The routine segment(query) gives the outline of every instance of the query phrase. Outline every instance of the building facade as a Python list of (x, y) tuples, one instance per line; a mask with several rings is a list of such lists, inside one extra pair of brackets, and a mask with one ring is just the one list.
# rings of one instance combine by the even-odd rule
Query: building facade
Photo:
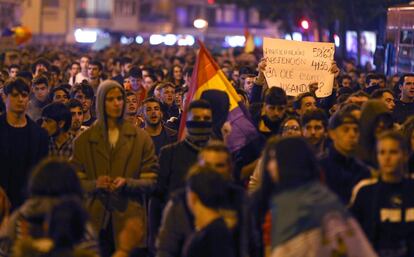
[[(245, 28), (249, 28), (250, 32), (258, 36), (267, 36), (278, 37), (278, 29), (276, 24), (263, 22), (257, 10), (253, 8), (249, 9), (242, 9), (234, 5), (216, 5), (213, 0), (23, 0), (19, 2), (22, 10), (20, 21), (31, 29), (35, 40), (42, 41), (56, 41), (75, 42), (74, 32), (79, 29), (88, 30), (98, 30), (119, 35), (135, 36), (139, 34), (148, 37), (152, 34), (187, 34), (195, 36), (202, 35), (209, 38), (220, 38), (231, 35), (244, 35)], [(193, 25), (194, 19), (201, 19), (208, 21), (208, 27), (202, 30), (196, 29)]]

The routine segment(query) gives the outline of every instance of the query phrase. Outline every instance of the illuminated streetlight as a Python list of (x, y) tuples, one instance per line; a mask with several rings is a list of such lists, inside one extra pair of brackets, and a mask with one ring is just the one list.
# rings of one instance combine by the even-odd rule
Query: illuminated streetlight
[(81, 43), (95, 43), (97, 40), (98, 32), (97, 30), (89, 29), (76, 29), (74, 34), (76, 42)]
[(138, 35), (139, 36), (136, 36), (135, 40), (137, 44), (142, 44), (144, 42), (144, 38), (142, 36)]
[(194, 20), (194, 24), (193, 22), (194, 27), (201, 30), (201, 29), (205, 29), (208, 25), (208, 22), (206, 20), (202, 19), (198, 19)]
[(340, 47), (340, 37), (336, 34), (333, 35), (335, 45), (336, 47)]
[(301, 27), (305, 30), (308, 30), (310, 26), (310, 22), (308, 20), (304, 19), (300, 22)]

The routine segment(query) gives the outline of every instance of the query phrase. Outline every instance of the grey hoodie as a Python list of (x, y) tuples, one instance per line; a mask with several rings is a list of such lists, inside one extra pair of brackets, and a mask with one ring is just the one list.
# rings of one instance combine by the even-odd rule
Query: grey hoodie
[(106, 128), (107, 124), (107, 116), (105, 110), (105, 100), (106, 96), (110, 90), (116, 88), (120, 89), (121, 92), (123, 96), (124, 103), (121, 118), (120, 116), (119, 121), (120, 125), (122, 123), (124, 119), (123, 117), (125, 112), (126, 102), (126, 96), (124, 88), (116, 81), (114, 80), (106, 80), (100, 84), (97, 91), (96, 100), (96, 106), (97, 122), (100, 123)]

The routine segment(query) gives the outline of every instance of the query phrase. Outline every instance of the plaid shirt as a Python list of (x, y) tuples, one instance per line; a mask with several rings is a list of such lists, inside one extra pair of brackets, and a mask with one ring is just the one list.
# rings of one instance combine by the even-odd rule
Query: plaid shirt
[(69, 137), (60, 147), (59, 149), (57, 145), (56, 146), (55, 138), (51, 137), (49, 143), (49, 156), (58, 157), (60, 157), (68, 159), (72, 156), (73, 151), (73, 147), (74, 139), (77, 137), (73, 134), (69, 133)]

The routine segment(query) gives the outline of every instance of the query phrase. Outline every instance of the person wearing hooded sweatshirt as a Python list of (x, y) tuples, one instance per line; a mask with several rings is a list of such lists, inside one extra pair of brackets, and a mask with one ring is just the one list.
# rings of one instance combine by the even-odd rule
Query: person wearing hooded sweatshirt
[[(100, 84), (97, 93), (97, 99), (96, 103), (98, 119), (95, 123), (75, 140), (72, 161), (77, 167), (84, 191), (87, 193), (88, 209), (95, 229), (100, 232), (100, 238), (103, 256), (110, 256), (118, 244), (118, 236), (126, 220), (131, 217), (137, 217), (142, 220), (146, 219), (143, 203), (145, 194), (150, 193), (155, 189), (158, 166), (154, 145), (149, 135), (143, 130), (138, 128), (124, 120), (124, 114), (126, 102), (126, 96), (124, 88), (114, 80), (107, 80)], [(140, 246), (145, 247), (145, 236)]]
[(356, 156), (366, 165), (370, 168), (377, 169), (377, 162), (375, 154), (376, 137), (380, 134), (385, 131), (393, 128), (393, 121), (392, 114), (387, 107), (382, 101), (378, 100), (368, 100), (362, 107), (362, 111), (360, 121), (360, 129), (359, 142)]
[[(228, 122), (229, 111), (230, 107), (230, 100), (228, 95), (226, 92), (218, 90), (211, 89), (205, 91), (201, 94), (200, 98), (208, 101), (212, 107), (213, 117), (213, 130), (212, 137), (223, 141), (228, 145), (226, 135), (223, 135), (223, 131), (231, 131), (231, 122)], [(239, 150), (232, 152), (233, 158), (235, 161), (233, 172), (233, 176), (236, 181), (243, 183), (242, 178), (242, 171), (245, 167), (249, 168), (249, 164), (253, 163), (257, 160), (264, 145), (266, 139), (260, 134), (258, 132), (255, 138), (248, 138), (251, 140)], [(244, 106), (241, 106), (243, 114), (247, 115), (247, 110), (244, 112)]]
[(220, 140), (223, 140), (223, 136), (221, 130), (228, 117), (230, 105), (230, 101), (228, 95), (224, 91), (216, 90), (206, 90), (201, 94), (200, 99), (203, 99), (209, 102), (212, 109), (212, 121), (213, 137)]
[[(161, 207), (164, 207), (168, 199), (173, 196), (173, 192), (177, 190), (185, 187), (185, 181), (189, 168), (196, 163), (199, 151), (207, 144), (211, 137), (212, 131), (212, 111), (209, 102), (205, 100), (195, 100), (190, 103), (188, 110), (186, 125), (186, 136), (184, 140), (162, 147), (160, 153), (160, 175), (157, 190), (153, 195), (161, 200)], [(157, 213), (154, 212), (151, 216), (151, 225), (150, 232), (155, 231), (155, 235), (158, 228), (161, 217), (159, 217), (161, 212)], [(167, 245), (174, 244), (174, 242), (167, 242)], [(160, 255), (163, 256), (171, 256), (169, 255)], [(189, 226), (184, 226), (184, 229)]]
[(186, 125), (186, 135), (184, 140), (161, 148), (159, 161), (160, 163), (160, 171), (158, 193), (162, 194), (164, 200), (167, 200), (171, 192), (185, 186), (185, 178), (190, 167), (196, 162), (198, 153), (208, 142), (210, 140), (212, 132), (212, 121), (213, 117), (211, 106), (206, 100), (195, 100), (190, 103), (188, 110)]
[(339, 256), (372, 257), (377, 256), (355, 219), (351, 215), (335, 195), (319, 182), (320, 176), (315, 155), (306, 141), (299, 137), (280, 138), (270, 139), (263, 153), (264, 157), (263, 163), (265, 172), (262, 187), (268, 187), (269, 194), (267, 203), (271, 211), (271, 238), (270, 249), (272, 257), (315, 256), (322, 257)]

